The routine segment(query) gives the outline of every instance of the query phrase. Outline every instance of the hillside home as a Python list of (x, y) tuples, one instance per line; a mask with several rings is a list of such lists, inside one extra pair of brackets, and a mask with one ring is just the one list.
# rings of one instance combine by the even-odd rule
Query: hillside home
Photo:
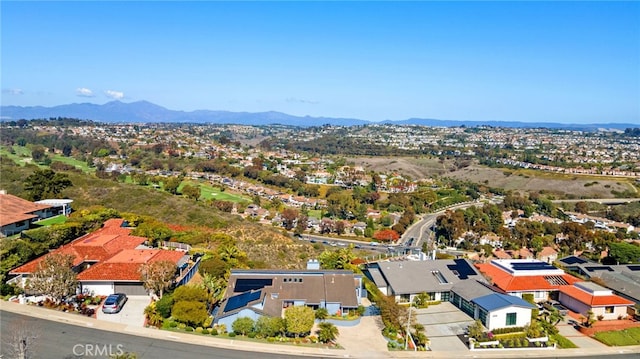
[(8, 194), (4, 191), (0, 191), (0, 236), (10, 236), (28, 229), (31, 223), (37, 220), (47, 218), (54, 215), (53, 206), (43, 203), (36, 203)]
[(101, 295), (105, 295), (120, 292), (131, 295), (146, 295), (148, 291), (144, 289), (139, 270), (143, 264), (161, 260), (168, 260), (176, 264), (176, 276), (185, 275), (197, 269), (194, 265), (187, 269), (189, 256), (181, 251), (173, 251), (147, 248), (143, 244), (147, 239), (143, 237), (134, 236), (130, 235), (132, 228), (126, 226), (126, 222), (122, 219), (111, 219), (106, 221), (101, 229), (83, 236), (42, 256), (14, 269), (8, 273), (14, 277), (10, 282), (24, 287), (31, 273), (37, 270), (38, 266), (45, 257), (54, 254), (64, 254), (73, 256), (73, 270), (78, 273), (78, 279), (80, 283), (79, 291)]
[(559, 301), (569, 309), (586, 317), (588, 316), (587, 312), (591, 310), (596, 318), (602, 316), (603, 320), (613, 320), (622, 317), (626, 317), (628, 307), (634, 304), (633, 302), (612, 293), (612, 291), (597, 284), (592, 282), (579, 282), (571, 286), (567, 286), (560, 288)]
[(567, 269), (599, 283), (613, 291), (613, 293), (635, 303), (640, 304), (640, 264), (606, 265), (589, 260), (585, 258), (573, 255), (561, 258), (557, 262), (562, 265)]
[(232, 324), (239, 317), (249, 317), (256, 320), (262, 316), (283, 316), (286, 308), (293, 306), (307, 306), (313, 309), (325, 308), (330, 315), (339, 315), (358, 308), (362, 297), (366, 296), (362, 283), (362, 277), (346, 270), (320, 270), (318, 261), (310, 261), (307, 270), (232, 270), (224, 299), (214, 310), (214, 322), (218, 324), (224, 324), (228, 331), (232, 331)]
[(562, 286), (568, 286), (580, 280), (549, 264), (535, 259), (496, 259), (488, 263), (476, 264), (476, 266), (493, 284), (496, 287), (510, 295), (520, 297), (524, 294), (533, 294), (535, 302), (541, 302), (547, 300), (551, 296), (555, 296)]

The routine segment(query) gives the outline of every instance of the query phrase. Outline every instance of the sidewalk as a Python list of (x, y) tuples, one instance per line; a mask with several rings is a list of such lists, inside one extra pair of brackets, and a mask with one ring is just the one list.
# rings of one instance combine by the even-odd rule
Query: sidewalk
[[(250, 350), (257, 352), (278, 353), (285, 355), (320, 357), (365, 358), (461, 358), (512, 358), (533, 357), (559, 357), (593, 355), (602, 356), (625, 353), (640, 353), (640, 346), (616, 347), (608, 347), (598, 342), (597, 346), (574, 349), (539, 351), (534, 353), (512, 350), (484, 352), (472, 351), (405, 352), (401, 351), (384, 351), (380, 344), (368, 338), (366, 332), (359, 336), (356, 332), (345, 336), (355, 335), (356, 343), (349, 343), (339, 340), (346, 349), (325, 349), (252, 342), (249, 349), (244, 341), (158, 330), (160, 329), (143, 328), (117, 323), (107, 322), (74, 314), (54, 311), (49, 309), (9, 302), (0, 301), (0, 310), (73, 325), (151, 338), (227, 349)], [(574, 337), (569, 338), (578, 345)], [(374, 317), (369, 317), (371, 321), (375, 321)], [(561, 332), (569, 329), (563, 328)]]

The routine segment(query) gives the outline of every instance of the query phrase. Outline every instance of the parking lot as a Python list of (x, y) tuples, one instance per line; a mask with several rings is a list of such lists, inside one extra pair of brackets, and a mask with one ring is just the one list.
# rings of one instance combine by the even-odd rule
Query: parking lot
[(430, 306), (425, 309), (418, 309), (413, 312), (416, 317), (417, 322), (424, 325), (427, 337), (431, 339), (431, 349), (434, 351), (463, 351), (468, 349), (462, 341), (456, 336), (464, 333), (467, 327), (475, 322), (473, 319), (454, 306), (451, 302), (443, 302), (439, 304)]
[(133, 326), (142, 327), (144, 326), (145, 317), (144, 313), (144, 309), (150, 304), (151, 300), (149, 296), (128, 296), (127, 302), (119, 313), (111, 314), (104, 314), (101, 307), (97, 308), (97, 319), (107, 321), (119, 323)]

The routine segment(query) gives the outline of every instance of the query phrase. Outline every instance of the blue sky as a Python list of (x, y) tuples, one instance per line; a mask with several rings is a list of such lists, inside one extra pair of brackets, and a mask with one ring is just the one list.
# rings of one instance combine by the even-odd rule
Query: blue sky
[(78, 102), (104, 103), (116, 99), (126, 102), (146, 100), (174, 110), (279, 111), (295, 115), (357, 118), (371, 121), (422, 118), (454, 120), (590, 123), (623, 122), (640, 124), (640, 2), (209, 2), (1, 2), (1, 69), (2, 105), (49, 106)]

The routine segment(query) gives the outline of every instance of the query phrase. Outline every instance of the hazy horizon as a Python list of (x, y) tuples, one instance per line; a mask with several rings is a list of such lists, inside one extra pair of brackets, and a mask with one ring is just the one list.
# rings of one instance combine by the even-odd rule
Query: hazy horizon
[(280, 112), (296, 116), (348, 118), (377, 122), (418, 118), (457, 121), (585, 124), (602, 123), (640, 123), (640, 2), (114, 2), (7, 2), (1, 4), (2, 105), (50, 107), (83, 102), (102, 104), (115, 99), (125, 102), (147, 101), (175, 111), (213, 110), (237, 112)]

